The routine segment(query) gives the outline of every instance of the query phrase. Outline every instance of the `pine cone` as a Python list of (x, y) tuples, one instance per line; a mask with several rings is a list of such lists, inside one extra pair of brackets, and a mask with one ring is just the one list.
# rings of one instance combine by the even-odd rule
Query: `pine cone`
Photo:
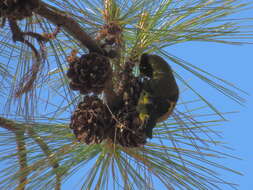
[(108, 135), (108, 131), (113, 130), (113, 128), (111, 124), (112, 119), (111, 118), (111, 114), (107, 108), (103, 103), (102, 100), (95, 96), (86, 96), (83, 101), (79, 103), (78, 107), (72, 115), (71, 118), (70, 128), (74, 130), (73, 131), (76, 137), (79, 141), (84, 142), (87, 144), (101, 143), (102, 141), (106, 139)]
[(7, 0), (0, 2), (0, 17), (4, 17), (9, 18), (16, 20), (21, 20), (27, 17), (33, 16), (32, 15), (32, 11), (33, 13), (34, 9), (38, 8), (39, 4), (38, 0)]
[(111, 138), (112, 141), (116, 141), (115, 143), (119, 144), (124, 147), (138, 147), (144, 145), (146, 142), (146, 136), (144, 130), (141, 125), (141, 123), (139, 119), (138, 114), (135, 110), (129, 110), (121, 109), (117, 116), (117, 121), (115, 125), (115, 130), (114, 134)]
[(137, 147), (146, 144), (146, 136), (138, 115), (136, 108), (142, 88), (142, 83), (140, 79), (132, 74), (132, 70), (134, 65), (132, 62), (127, 62), (124, 66), (124, 70), (119, 74), (120, 81), (116, 87), (116, 91), (118, 96), (122, 97), (122, 105), (116, 110), (114, 114), (116, 118), (115, 122), (115, 130), (114, 134), (111, 138), (116, 140), (115, 143), (119, 144), (124, 147)]
[(140, 94), (142, 90), (142, 83), (139, 77), (135, 77), (132, 73), (132, 70), (134, 66), (135, 65), (131, 62), (126, 62), (125, 67), (124, 65), (124, 70), (120, 72), (119, 76), (120, 80), (116, 87), (116, 91), (118, 95), (119, 96), (123, 97), (123, 100), (125, 105), (130, 105), (135, 107), (137, 105)]
[(96, 53), (91, 53), (84, 55), (80, 58), (75, 61), (70, 63), (69, 65), (69, 69), (67, 73), (67, 75), (71, 80), (70, 84), (69, 84), (71, 89), (74, 90), (79, 90), (81, 94), (85, 94), (90, 93), (92, 92), (97, 94), (102, 92), (103, 89), (106, 82), (111, 76), (111, 67), (108, 59), (105, 57)]

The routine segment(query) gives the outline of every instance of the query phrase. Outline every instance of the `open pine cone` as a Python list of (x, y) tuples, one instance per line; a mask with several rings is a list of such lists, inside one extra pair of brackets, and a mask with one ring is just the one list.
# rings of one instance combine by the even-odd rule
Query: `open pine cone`
[(74, 90), (79, 90), (81, 94), (85, 94), (93, 92), (93, 93), (97, 94), (101, 93), (104, 88), (106, 81), (110, 78), (112, 73), (110, 64), (108, 58), (102, 55), (95, 53), (90, 53), (82, 56), (69, 64), (69, 69), (67, 73), (67, 75), (71, 80), (70, 84), (69, 84), (71, 89)]
[(78, 107), (72, 115), (71, 119), (70, 128), (74, 130), (73, 131), (75, 135), (78, 140), (87, 144), (101, 143), (101, 142), (107, 138), (108, 134), (109, 131), (112, 130), (111, 121), (111, 114), (107, 108), (103, 103), (102, 100), (95, 96), (86, 96), (83, 101), (79, 103)]
[(119, 111), (116, 116), (117, 120), (115, 120), (115, 127), (114, 129), (116, 130), (112, 136), (110, 136), (111, 139), (114, 143), (119, 144), (124, 147), (138, 147), (144, 145), (146, 142), (146, 137), (143, 127), (142, 129), (141, 123), (138, 116), (138, 113), (135, 109), (131, 110), (126, 109), (126, 107), (122, 107), (124, 108), (120, 110)]
[(123, 103), (121, 107), (117, 110), (115, 114), (117, 119), (115, 126), (116, 132), (116, 143), (122, 145), (120, 146), (129, 147), (137, 147), (145, 144), (146, 142), (146, 138), (144, 130), (141, 125), (143, 125), (142, 124), (138, 116), (138, 111), (137, 113), (136, 107), (141, 91), (141, 85), (137, 77), (132, 77), (124, 87), (123, 96)]
[(130, 61), (125, 63), (123, 71), (119, 74), (120, 82), (116, 86), (116, 91), (118, 96), (122, 97), (122, 101), (121, 105), (118, 110), (115, 111), (116, 121), (115, 126), (116, 134), (116, 143), (122, 146), (127, 147), (137, 147), (146, 144), (146, 138), (144, 130), (141, 125), (142, 125), (138, 116), (138, 111), (137, 113), (136, 107), (142, 88), (142, 84), (139, 78), (134, 76), (132, 73), (133, 65)]
[(38, 0), (2, 0), (0, 3), (0, 17), (10, 18), (16, 20), (21, 20), (25, 18), (25, 17), (29, 17), (32, 16), (32, 11), (33, 13), (34, 9), (38, 8), (39, 4)]
[(126, 62), (123, 69), (119, 74), (120, 81), (116, 84), (115, 89), (116, 87), (116, 93), (123, 98), (123, 101), (125, 105), (134, 106), (134, 108), (137, 104), (142, 88), (142, 83), (139, 77), (135, 77), (132, 73), (132, 71), (134, 64), (131, 62)]

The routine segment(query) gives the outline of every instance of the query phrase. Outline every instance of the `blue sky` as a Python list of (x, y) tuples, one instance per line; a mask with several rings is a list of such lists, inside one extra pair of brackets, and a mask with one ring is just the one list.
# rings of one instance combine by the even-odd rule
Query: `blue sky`
[(204, 95), (222, 111), (239, 111), (239, 113), (227, 115), (226, 117), (229, 121), (224, 123), (220, 129), (223, 133), (224, 138), (222, 140), (228, 143), (229, 146), (234, 149), (231, 153), (243, 159), (241, 160), (229, 159), (221, 161), (226, 165), (243, 173), (244, 176), (233, 175), (226, 172), (221, 174), (228, 178), (233, 182), (240, 184), (239, 190), (249, 190), (253, 185), (252, 177), (253, 175), (253, 167), (252, 163), (253, 159), (252, 148), (251, 146), (253, 142), (252, 134), (253, 130), (252, 122), (251, 122), (253, 115), (253, 99), (252, 97), (253, 87), (252, 83), (253, 79), (252, 73), (253, 69), (252, 61), (253, 61), (253, 45), (245, 45), (235, 46), (218, 44), (208, 43), (201, 43), (195, 42), (193, 43), (183, 44), (171, 47), (169, 52), (173, 52), (176, 55), (218, 76), (231, 82), (242, 89), (248, 92), (251, 96), (244, 96), (246, 99), (245, 108), (231, 101), (226, 101), (226, 98), (222, 98), (222, 95), (210, 94), (205, 88), (192, 78), (192, 81), (198, 89)]
[[(234, 84), (249, 93), (249, 96), (244, 96), (246, 102), (244, 107), (226, 99), (221, 96), (217, 96), (217, 94), (210, 94), (210, 92), (203, 89), (201, 84), (193, 79), (192, 80), (196, 87), (198, 87), (202, 94), (206, 96), (210, 100), (222, 111), (239, 111), (238, 113), (225, 116), (229, 121), (223, 124), (220, 129), (223, 133), (223, 141), (228, 143), (229, 147), (235, 150), (230, 151), (234, 155), (242, 158), (242, 160), (230, 159), (222, 160), (221, 163), (238, 171), (242, 172), (244, 176), (233, 175), (227, 172), (221, 172), (221, 174), (225, 176), (232, 182), (239, 184), (239, 190), (250, 190), (253, 186), (253, 163), (252, 165), (253, 157), (253, 153), (252, 148), (253, 140), (252, 136), (253, 132), (253, 126), (252, 122), (253, 116), (253, 97), (252, 99), (253, 91), (253, 45), (229, 45), (210, 43), (190, 42), (192, 43), (182, 44), (170, 47), (168, 51), (185, 60), (204, 69), (211, 73), (216, 75)], [(241, 13), (237, 15), (238, 18), (243, 17), (247, 18), (252, 17), (252, 10)], [(247, 24), (252, 25), (252, 20)], [(253, 1), (244, 1), (248, 3)]]

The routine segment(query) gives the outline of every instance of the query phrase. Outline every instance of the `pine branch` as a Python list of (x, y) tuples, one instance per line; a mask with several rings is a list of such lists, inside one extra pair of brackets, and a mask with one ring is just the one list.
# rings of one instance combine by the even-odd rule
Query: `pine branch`
[[(53, 156), (52, 158), (52, 152), (49, 147), (43, 140), (32, 128), (32, 126), (28, 125), (21, 124), (5, 118), (1, 117), (0, 118), (0, 127), (1, 127), (10, 131), (14, 132), (16, 135), (18, 154), (20, 165), (20, 171), (25, 171), (27, 172), (25, 176), (20, 175), (20, 186), (25, 184), (26, 175), (27, 175), (28, 175), (29, 171), (27, 168), (27, 164), (25, 147), (24, 136), (24, 132), (26, 131), (30, 138), (33, 138), (35, 142), (39, 145), (45, 155), (47, 156), (49, 163), (53, 169), (54, 174), (55, 172), (56, 178), (56, 183), (55, 190), (60, 190), (61, 180), (61, 176), (57, 170), (59, 166), (58, 162), (57, 161)], [(27, 170), (23, 170), (21, 169), (26, 169)], [(21, 189), (25, 187), (23, 186), (22, 187)]]
[(35, 13), (47, 19), (53, 23), (58, 26), (60, 26), (75, 39), (81, 43), (81, 45), (86, 47), (92, 52), (96, 52), (100, 54), (101, 54), (105, 53), (103, 51), (97, 44), (84, 30), (75, 20), (58, 9), (54, 7), (53, 8), (47, 4), (42, 2), (40, 2), (40, 4), (39, 9), (35, 10)]
[(35, 141), (40, 147), (46, 156), (47, 156), (49, 163), (53, 169), (54, 174), (55, 172), (56, 178), (56, 183), (55, 190), (60, 190), (61, 180), (61, 176), (57, 170), (57, 169), (59, 166), (59, 165), (56, 159), (52, 157), (53, 154), (49, 147), (42, 139), (31, 127), (27, 127), (27, 132), (29, 136), (35, 140)]
[(19, 178), (19, 184), (17, 188), (17, 189), (21, 190), (25, 190), (25, 187), (28, 181), (27, 182), (28, 172), (27, 155), (26, 151), (26, 147), (24, 135), (24, 131), (18, 131), (20, 132), (15, 132), (16, 137), (16, 141), (17, 145), (19, 163), (20, 167)]
[(1, 117), (0, 118), (0, 127), (1, 127), (10, 131), (14, 132), (19, 130), (20, 128), (19, 124), (18, 124), (11, 120)]

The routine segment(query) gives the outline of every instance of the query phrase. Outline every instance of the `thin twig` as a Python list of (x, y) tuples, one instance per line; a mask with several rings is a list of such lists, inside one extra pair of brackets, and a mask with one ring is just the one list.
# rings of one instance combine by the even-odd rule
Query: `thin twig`
[[(12, 33), (13, 37), (12, 37), (14, 42), (19, 41), (27, 45), (31, 49), (35, 56), (36, 60), (32, 67), (31, 71), (28, 72), (23, 78), (20, 82), (20, 85), (18, 85), (18, 89), (16, 90), (15, 95), (16, 97), (20, 97), (21, 95), (30, 91), (31, 91), (37, 78), (37, 76), (41, 69), (42, 63), (46, 58), (46, 50), (45, 45), (44, 43), (51, 39), (55, 38), (56, 36), (59, 32), (60, 28), (57, 26), (56, 30), (52, 33), (50, 34), (46, 34), (42, 35), (34, 32), (22, 32), (19, 27), (16, 20), (10, 19), (9, 18), (9, 23)], [(39, 43), (41, 52), (39, 53), (32, 43), (31, 44), (28, 40), (24, 39), (24, 36), (29, 36), (36, 39)]]
[(26, 74), (22, 80), (18, 88), (15, 93), (15, 96), (18, 97), (25, 93), (30, 91), (33, 87), (34, 83), (37, 78), (38, 73), (39, 73), (42, 62), (42, 59), (40, 54), (34, 46), (28, 40), (24, 39), (25, 34), (26, 35), (29, 35), (37, 39), (40, 45), (44, 43), (42, 42), (47, 40), (47, 39), (40, 35), (32, 32), (29, 32), (23, 33), (20, 29), (18, 25), (16, 20), (9, 19), (9, 23), (12, 33), (13, 36), (12, 37), (14, 42), (18, 41), (23, 43), (30, 47), (35, 56), (36, 60), (37, 61), (33, 64), (31, 72)]

